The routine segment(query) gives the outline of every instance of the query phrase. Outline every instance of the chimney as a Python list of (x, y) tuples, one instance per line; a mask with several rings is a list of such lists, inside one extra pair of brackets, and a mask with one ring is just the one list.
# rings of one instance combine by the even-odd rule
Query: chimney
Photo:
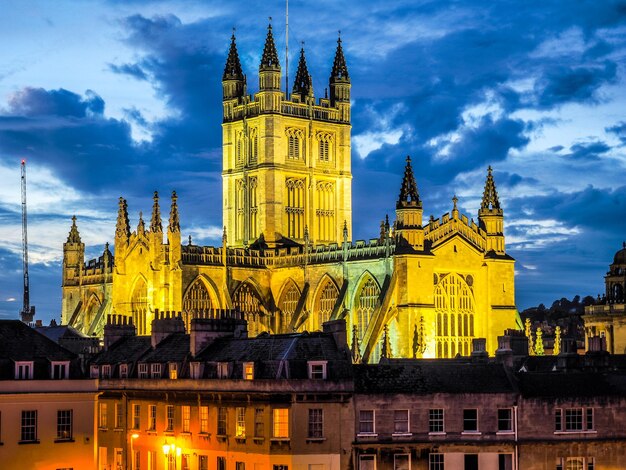
[(107, 323), (104, 327), (104, 349), (106, 350), (114, 343), (123, 337), (132, 336), (136, 336), (136, 329), (132, 322), (132, 318), (121, 315), (113, 314), (107, 315)]
[(323, 328), (323, 332), (328, 334), (332, 334), (338, 349), (341, 350), (345, 349), (345, 350), (349, 351), (347, 339), (347, 332), (346, 323), (344, 319), (335, 320), (324, 322), (322, 326)]
[(166, 318), (155, 318), (152, 322), (151, 327), (152, 331), (151, 336), (151, 344), (153, 348), (166, 338), (175, 333), (185, 333), (185, 326), (181, 316), (170, 316), (168, 311)]
[(557, 359), (556, 367), (560, 370), (565, 370), (574, 368), (578, 368), (580, 365), (580, 357), (577, 352), (577, 346), (576, 339), (571, 337), (563, 337), (561, 341), (561, 352), (558, 354)]
[(190, 352), (194, 357), (202, 350), (212, 343), (218, 338), (225, 337), (229, 337), (237, 339), (242, 338), (247, 338), (247, 321), (245, 320), (226, 315), (218, 315), (218, 318), (196, 318), (191, 320), (190, 345)]
[(504, 335), (498, 337), (498, 348), (496, 351), (496, 360), (508, 367), (512, 367), (515, 358), (527, 357), (529, 352), (528, 339), (522, 331), (511, 329), (509, 329), (504, 331)]
[(471, 362), (486, 362), (488, 358), (488, 354), (486, 350), (486, 338), (473, 338), (472, 343)]

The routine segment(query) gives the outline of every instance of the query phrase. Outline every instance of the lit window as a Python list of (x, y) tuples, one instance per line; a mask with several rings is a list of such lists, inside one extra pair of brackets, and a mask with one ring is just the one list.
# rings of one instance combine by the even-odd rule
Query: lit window
[(71, 440), (73, 436), (72, 429), (72, 424), (73, 410), (57, 410), (57, 440)]
[(139, 404), (133, 404), (132, 407), (132, 420), (133, 418), (132, 425), (133, 429), (139, 429), (140, 427), (141, 408)]
[(498, 431), (502, 432), (513, 431), (512, 422), (512, 411), (509, 407), (505, 409), (498, 409)]
[(182, 432), (190, 432), (190, 406), (185, 405), (181, 407), (182, 417)]
[(429, 409), (429, 433), (444, 433), (444, 409)]
[(326, 373), (327, 361), (309, 361), (308, 364), (309, 378), (312, 379), (322, 380), (326, 379)]
[(174, 427), (174, 406), (172, 405), (167, 405), (166, 409), (166, 413), (167, 423), (166, 431), (173, 431)]
[(200, 455), (198, 459), (198, 469), (201, 470), (209, 470), (208, 463), (208, 456), (206, 455)]
[(246, 362), (243, 367), (244, 373), (244, 377), (242, 377), (246, 380), (253, 380), (254, 376), (254, 363), (252, 362)]
[(189, 454), (181, 454), (181, 470), (189, 470), (189, 464), (190, 458)]
[(477, 409), (463, 409), (463, 432), (477, 432), (478, 430)]
[(138, 365), (138, 378), (142, 379), (143, 378), (148, 378), (148, 364), (144, 363), (142, 363)]
[(219, 407), (218, 410), (217, 433), (218, 435), (222, 435), (222, 436), (226, 435), (227, 431), (227, 409), (224, 407)]
[(156, 364), (151, 364), (151, 378), (160, 378), (161, 376), (161, 364), (159, 363), (154, 363)]
[(404, 434), (409, 433), (409, 410), (394, 410), (394, 433), (399, 434)]
[(32, 442), (37, 441), (37, 410), (27, 410), (21, 412), (21, 442)]
[(149, 405), (149, 417), (148, 430), (151, 431), (155, 431), (156, 429), (156, 422), (157, 406), (153, 404), (154, 405)]
[(273, 438), (289, 438), (289, 429), (288, 425), (289, 417), (289, 410), (286, 408), (273, 408)]
[(33, 361), (27, 362), (15, 362), (15, 380), (28, 380), (33, 379)]
[(410, 458), (409, 454), (395, 454), (394, 457), (394, 470), (410, 470)]
[(444, 470), (444, 454), (429, 454), (429, 470)]
[(209, 423), (209, 413), (208, 406), (200, 406), (199, 412), (200, 422), (200, 433), (208, 433)]
[(375, 415), (374, 410), (359, 410), (359, 433), (364, 434), (371, 434), (375, 432), (375, 428), (374, 423)]
[(56, 362), (51, 362), (51, 367), (52, 379), (69, 379), (69, 361), (58, 362), (54, 361)]
[(240, 438), (245, 438), (245, 407), (236, 407), (236, 426), (235, 437)]
[(99, 406), (99, 427), (102, 428), (107, 428), (107, 403), (100, 403)]
[(119, 429), (123, 427), (123, 408), (121, 403), (115, 403), (114, 407), (115, 409), (115, 422), (114, 424), (115, 428)]
[(255, 423), (254, 434), (255, 438), (264, 438), (264, 408), (255, 408)]
[(119, 448), (115, 448), (114, 451), (114, 460), (115, 470), (122, 470), (123, 468), (123, 449)]
[(308, 433), (308, 437), (314, 439), (323, 438), (323, 409), (309, 409)]
[(169, 378), (172, 380), (176, 380), (178, 375), (177, 372), (178, 368), (176, 363), (170, 363), (169, 366)]

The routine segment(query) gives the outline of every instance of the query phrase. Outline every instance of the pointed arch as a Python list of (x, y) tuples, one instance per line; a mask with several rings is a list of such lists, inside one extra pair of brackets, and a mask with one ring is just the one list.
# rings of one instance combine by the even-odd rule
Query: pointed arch
[(280, 316), (278, 330), (281, 332), (288, 333), (289, 328), (292, 323), (293, 317), (296, 311), (297, 306), (301, 296), (301, 292), (295, 282), (290, 278), (283, 285), (279, 298), (278, 307)]
[(86, 303), (86, 307), (82, 316), (82, 331), (87, 333), (98, 312), (102, 305), (102, 302), (96, 293), (92, 292), (88, 299)]
[(183, 311), (190, 314), (194, 319), (197, 315), (196, 314), (218, 308), (220, 304), (215, 285), (212, 280), (204, 275), (198, 275), (188, 286), (183, 296)]
[(137, 335), (145, 335), (150, 333), (149, 305), (148, 298), (148, 284), (144, 276), (138, 275), (134, 281), (129, 303), (130, 305), (133, 322), (137, 329)]
[(339, 287), (333, 278), (328, 274), (324, 274), (318, 284), (314, 298), (313, 309), (311, 314), (307, 322), (307, 330), (312, 331), (321, 329), (324, 322), (329, 321), (339, 297)]
[(471, 352), (471, 343), (475, 333), (474, 320), (475, 303), (472, 290), (464, 278), (456, 273), (440, 275), (434, 291), (436, 322), (435, 334), (436, 338), (436, 357), (454, 357), (458, 354), (468, 356)]
[[(362, 345), (367, 330), (375, 311), (378, 306), (381, 291), (381, 287), (376, 279), (369, 271), (365, 271), (362, 275), (357, 285), (354, 296), (352, 312), (352, 325), (356, 326), (358, 338)], [(380, 352), (380, 345), (377, 339), (376, 346), (370, 356), (370, 362), (377, 362)]]
[(232, 297), (233, 304), (233, 308), (241, 312), (248, 323), (248, 337), (256, 336), (260, 333), (269, 330), (267, 311), (264, 306), (258, 290), (250, 278), (240, 284), (235, 290)]

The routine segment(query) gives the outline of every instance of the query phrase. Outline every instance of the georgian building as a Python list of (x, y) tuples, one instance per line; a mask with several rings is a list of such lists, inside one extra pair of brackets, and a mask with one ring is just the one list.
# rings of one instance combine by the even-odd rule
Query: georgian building
[(407, 156), (392, 224), (382, 213), (381, 231), (369, 240), (352, 240), (350, 78), (341, 40), (338, 41), (328, 83), (328, 93), (316, 100), (303, 49), (290, 95), (281, 90), (282, 73), (270, 25), (258, 71), (258, 92), (250, 95), (233, 35), (223, 76), (223, 237), (221, 247), (201, 246), (183, 242), (176, 192), (172, 193), (167, 226), (162, 223), (160, 200), (156, 191), (149, 224), (140, 217), (135, 229), (131, 228), (126, 200), (120, 197), (113, 252), (107, 246), (99, 259), (85, 262), (83, 246), (75, 219), (64, 247), (62, 321), (88, 334), (102, 335), (107, 314), (122, 315), (135, 325), (139, 334), (148, 334), (157, 311), (179, 313), (189, 328), (190, 320), (220, 309), (236, 309), (248, 322), (249, 335), (317, 331), (326, 320), (346, 319), (353, 355), (366, 363), (379, 360), (383, 331), (389, 331), (389, 343), (395, 357), (451, 357), (470, 354), (472, 338), (486, 337), (488, 351), (495, 352), (497, 335), (509, 328), (519, 328), (515, 303), (514, 261), (505, 251), (504, 212), (499, 200), (491, 168), (487, 172), (483, 198), (476, 220), (459, 212), (456, 196), (450, 212), (426, 221), (411, 161)]

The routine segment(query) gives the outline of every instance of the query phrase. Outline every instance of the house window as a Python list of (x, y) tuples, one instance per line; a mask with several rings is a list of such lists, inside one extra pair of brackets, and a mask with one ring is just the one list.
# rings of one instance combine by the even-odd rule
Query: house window
[(464, 469), (467, 470), (477, 470), (479, 469), (478, 464), (478, 455), (476, 454), (465, 454), (464, 457)]
[(101, 375), (102, 379), (110, 379), (111, 377), (111, 365), (103, 365), (101, 371)]
[[(99, 378), (99, 367), (96, 365), (92, 365), (90, 369), (90, 378), (95, 379)], [(16, 377), (17, 379), (17, 376)]]
[(29, 380), (33, 379), (33, 362), (15, 362), (15, 380)]
[(99, 469), (103, 469), (105, 470), (109, 468), (108, 463), (108, 457), (107, 453), (108, 451), (107, 447), (99, 447)]
[(147, 378), (148, 378), (148, 364), (144, 363), (142, 363), (138, 365), (138, 378), (142, 379)]
[(309, 409), (308, 428), (308, 438), (323, 438), (323, 409)]
[(444, 470), (444, 454), (429, 454), (429, 470)]
[(206, 455), (200, 455), (198, 459), (198, 469), (201, 470), (209, 470), (208, 463), (208, 456)]
[(288, 465), (278, 465), (274, 464), (272, 468), (274, 469), (272, 470), (288, 470)]
[(584, 411), (586, 411), (586, 429), (589, 430), (593, 430), (594, 428), (594, 412), (593, 408), (588, 408)]
[(115, 470), (123, 470), (123, 449), (121, 448), (115, 448), (114, 451), (114, 466)]
[(199, 379), (200, 377), (200, 363), (198, 362), (191, 362), (190, 365), (190, 375), (192, 379)]
[(363, 455), (359, 456), (359, 470), (376, 470), (376, 459), (375, 455)]
[(190, 433), (190, 406), (185, 405), (181, 407), (182, 417), (182, 432)]
[(156, 464), (157, 455), (156, 451), (148, 451), (147, 456), (148, 454), (148, 470), (156, 470), (157, 462)]
[(189, 464), (190, 458), (189, 454), (182, 454), (181, 457), (181, 470), (189, 470)]
[(429, 433), (441, 433), (445, 432), (444, 427), (444, 409), (429, 409)]
[(200, 433), (204, 433), (204, 434), (208, 433), (209, 423), (209, 413), (208, 406), (200, 406), (199, 410), (200, 422)]
[(399, 434), (404, 434), (409, 433), (409, 410), (394, 410), (394, 433)]
[(134, 466), (133, 470), (141, 470), (141, 455), (139, 451), (133, 451), (133, 457), (132, 457), (134, 461)]
[(594, 413), (593, 408), (570, 408), (566, 409), (555, 409), (555, 432), (575, 432), (594, 431)]
[(154, 405), (149, 405), (149, 415), (148, 430), (151, 431), (155, 431), (156, 429), (156, 422), (157, 406), (153, 404)]
[(326, 378), (326, 373), (327, 361), (309, 361), (308, 365), (309, 379), (323, 380), (327, 379)]
[(252, 362), (246, 362), (245, 364), (244, 362), (243, 372), (244, 370), (243, 378), (246, 380), (253, 380), (254, 376), (254, 363)]
[(245, 462), (239, 462), (239, 461), (235, 463), (235, 470), (245, 470)]
[(240, 438), (245, 438), (245, 407), (236, 407), (236, 426), (235, 437)]
[(132, 407), (132, 428), (136, 430), (140, 428), (140, 424), (141, 408), (139, 404), (133, 404)]
[(504, 409), (498, 409), (498, 432), (509, 432), (513, 430), (512, 423), (512, 409), (508, 408)]
[(121, 403), (115, 403), (114, 407), (115, 409), (115, 420), (114, 427), (118, 429), (123, 427), (123, 408)]
[(24, 410), (21, 414), (21, 442), (33, 442), (37, 441), (37, 410)]
[(216, 466), (217, 470), (226, 470), (226, 458), (224, 457), (219, 456), (218, 458), (217, 456), (217, 464)]
[(273, 437), (281, 439), (289, 437), (289, 430), (288, 426), (289, 416), (289, 410), (286, 408), (273, 408)]
[(99, 406), (99, 428), (107, 428), (107, 403), (100, 403)]
[(174, 427), (174, 406), (172, 405), (167, 405), (166, 409), (166, 413), (167, 423), (166, 431), (173, 431)]
[(177, 378), (177, 364), (175, 363), (170, 363), (169, 366), (169, 378), (172, 380), (176, 380)]
[(73, 436), (72, 428), (72, 424), (73, 410), (57, 410), (57, 440), (71, 440)]
[(374, 423), (375, 415), (374, 410), (359, 410), (359, 433), (364, 434), (371, 434), (375, 432), (375, 428)]
[(229, 377), (229, 363), (227, 362), (219, 362), (217, 366), (219, 367), (217, 368), (218, 374), (218, 378), (223, 379), (225, 379)]
[(52, 362), (51, 365), (52, 379), (69, 379), (69, 361), (65, 361), (63, 362)]
[(393, 469), (396, 470), (410, 470), (410, 455), (408, 454), (395, 454), (394, 457), (394, 465)]
[(119, 375), (121, 379), (128, 378), (128, 365), (126, 364), (121, 364), (119, 367)]
[(159, 363), (154, 363), (156, 364), (151, 364), (151, 378), (160, 378), (161, 376), (161, 364)]
[(478, 432), (477, 410), (475, 409), (463, 409), (463, 432)]
[(254, 434), (255, 438), (264, 438), (264, 408), (255, 408), (255, 423)]
[(217, 426), (217, 434), (222, 436), (226, 435), (227, 431), (227, 409), (224, 407), (219, 407), (218, 409)]

